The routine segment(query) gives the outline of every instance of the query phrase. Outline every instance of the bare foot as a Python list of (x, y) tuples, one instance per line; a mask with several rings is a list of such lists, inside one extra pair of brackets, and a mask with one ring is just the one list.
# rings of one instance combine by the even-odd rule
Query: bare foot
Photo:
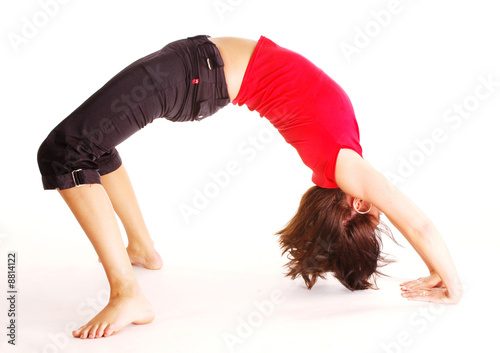
[(132, 247), (129, 245), (126, 249), (130, 259), (132, 265), (140, 266), (148, 269), (155, 270), (161, 269), (163, 265), (162, 259), (158, 252), (153, 248), (149, 250), (145, 250), (144, 248), (140, 248)]
[[(132, 248), (130, 246), (126, 248), (128, 255), (132, 265), (144, 267), (144, 268), (154, 270), (158, 270), (162, 268), (163, 264), (162, 258), (157, 251), (153, 247), (151, 251), (146, 251), (142, 249)], [(99, 257), (99, 263), (101, 261)]]
[(154, 313), (150, 304), (143, 294), (134, 296), (116, 297), (111, 299), (104, 309), (86, 324), (73, 332), (74, 337), (83, 339), (90, 338), (96, 338), (107, 337), (116, 333), (129, 324), (147, 324), (154, 320)]

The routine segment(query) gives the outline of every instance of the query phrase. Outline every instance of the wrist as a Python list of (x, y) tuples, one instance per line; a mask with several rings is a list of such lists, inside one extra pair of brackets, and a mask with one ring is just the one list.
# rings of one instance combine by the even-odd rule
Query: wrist
[(461, 283), (459, 283), (451, 287), (447, 287), (448, 295), (455, 303), (459, 301), (462, 298), (463, 294), (463, 287)]

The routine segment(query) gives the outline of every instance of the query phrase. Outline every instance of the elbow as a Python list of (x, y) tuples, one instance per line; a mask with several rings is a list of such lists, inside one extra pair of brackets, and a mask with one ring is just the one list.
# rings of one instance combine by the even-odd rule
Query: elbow
[(436, 227), (433, 222), (429, 220), (425, 220), (419, 224), (417, 228), (418, 232), (423, 239), (429, 240), (433, 239), (436, 234), (438, 234), (437, 228)]
[(434, 239), (434, 235), (438, 232), (434, 224), (428, 219), (423, 219), (421, 220), (415, 221), (414, 223), (411, 227), (411, 232), (414, 236), (414, 239), (420, 239), (426, 241), (431, 241)]

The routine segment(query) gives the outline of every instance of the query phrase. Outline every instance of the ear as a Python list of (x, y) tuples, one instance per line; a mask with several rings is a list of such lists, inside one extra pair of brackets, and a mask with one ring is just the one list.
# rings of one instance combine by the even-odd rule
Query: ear
[(352, 202), (352, 206), (354, 209), (361, 210), (363, 206), (363, 200), (360, 199), (355, 197)]

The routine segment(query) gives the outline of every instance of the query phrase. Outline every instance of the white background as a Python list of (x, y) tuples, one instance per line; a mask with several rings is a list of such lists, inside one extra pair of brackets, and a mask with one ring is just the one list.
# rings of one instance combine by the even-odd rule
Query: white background
[[(24, 1), (4, 3), (0, 11), (2, 25), (0, 162), (0, 279), (1, 299), (6, 295), (7, 251), (18, 252), (17, 346), (8, 346), (4, 328), (0, 332), (1, 352), (232, 352), (344, 352), (428, 352), (489, 349), (496, 345), (493, 324), (499, 315), (497, 274), (500, 245), (498, 238), (499, 193), (498, 142), (500, 110), (500, 62), (498, 10), (493, 0), (457, 1), (264, 1), (260, 0), (126, 1)], [(111, 338), (83, 342), (69, 336), (71, 325), (79, 327), (105, 306), (108, 284), (93, 249), (57, 192), (43, 191), (36, 161), (37, 148), (51, 129), (123, 67), (175, 40), (199, 34), (245, 37), (257, 40), (261, 34), (309, 58), (341, 85), (352, 100), (359, 123), (365, 158), (383, 173), (401, 174), (403, 159), (413, 167), (398, 184), (436, 223), (447, 243), (466, 289), (464, 298), (458, 306), (430, 306), (401, 299), (398, 283), (426, 275), (426, 267), (403, 237), (393, 229), (401, 248), (384, 238), (385, 249), (397, 262), (383, 269), (391, 277), (378, 280), (381, 290), (350, 293), (330, 276), (307, 292), (302, 280), (291, 281), (282, 275), (286, 258), (281, 256), (274, 233), (284, 226), (296, 210), (301, 196), (311, 184), (311, 172), (266, 120), (242, 107), (229, 106), (202, 122), (178, 124), (157, 120), (118, 147), (131, 177), (153, 239), (166, 264), (161, 271), (136, 270), (136, 274), (157, 315), (152, 325), (130, 326)], [(210, 174), (222, 171), (230, 160), (238, 162), (241, 171), (187, 223), (178, 208), (182, 204), (191, 205), (195, 192), (211, 183)], [(265, 140), (251, 161), (240, 150), (250, 139), (273, 130), (272, 141)], [(437, 128), (446, 136), (424, 155), (416, 141), (430, 139)], [(467, 119), (449, 121), (445, 116), (465, 103)], [(0, 327), (7, 327), (7, 300), (0, 300)], [(485, 79), (497, 83), (490, 90), (479, 88), (482, 99), (475, 98), (477, 86)], [(357, 45), (357, 52), (347, 56), (341, 47)], [(230, 336), (239, 338), (232, 347), (224, 340)], [(267, 303), (269, 311), (257, 309), (256, 303)], [(270, 305), (274, 292), (283, 299)]]

